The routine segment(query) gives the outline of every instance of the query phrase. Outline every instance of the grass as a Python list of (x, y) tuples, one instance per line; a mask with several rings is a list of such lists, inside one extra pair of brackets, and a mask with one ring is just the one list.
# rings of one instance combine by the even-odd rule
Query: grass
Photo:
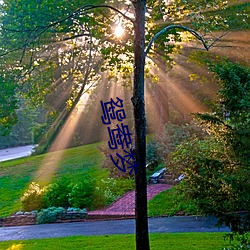
[(183, 212), (186, 214), (194, 214), (192, 215), (198, 214), (198, 210), (194, 205), (194, 204), (189, 203), (177, 194), (175, 186), (171, 188), (162, 192), (151, 199), (148, 204), (148, 215), (152, 217), (154, 217), (164, 215), (173, 215), (179, 212)]
[[(21, 209), (21, 205), (20, 198), (28, 186), (33, 181), (37, 181), (34, 177), (42, 162), (47, 155), (43, 155), (33, 156), (25, 158), (2, 162), (0, 168), (0, 217), (5, 217)], [(101, 164), (102, 156), (97, 147), (101, 143), (96, 143), (65, 150), (61, 161), (59, 162), (57, 170), (53, 176), (51, 181), (63, 177), (75, 182), (79, 181), (86, 176), (91, 176), (96, 179), (104, 179), (108, 177), (108, 172), (104, 170), (101, 170), (97, 167)], [(182, 210), (188, 213), (195, 213), (191, 205), (191, 210), (186, 203), (177, 203), (176, 194), (173, 187), (172, 189), (163, 192), (154, 197), (149, 203), (149, 216), (172, 215)], [(126, 189), (121, 187), (123, 186), (122, 180), (116, 181), (116, 189)], [(51, 157), (56, 156), (57, 152), (50, 153)]]
[[(31, 181), (37, 181), (34, 176), (40, 167), (47, 154), (34, 156), (0, 163), (0, 217), (3, 217), (20, 210), (21, 206), (20, 198)], [(107, 177), (107, 171), (101, 171), (98, 167), (102, 161), (102, 156), (97, 147), (101, 143), (94, 143), (96, 144), (91, 144), (66, 150), (63, 152), (63, 156), (61, 160), (58, 164), (56, 172), (52, 176), (51, 180), (59, 178), (63, 176), (73, 181), (79, 181), (87, 174), (99, 178)], [(55, 153), (50, 153), (52, 157), (57, 155), (56, 151)]]
[[(59, 250), (68, 249), (73, 250), (84, 249), (88, 250), (93, 249), (99, 249), (103, 250), (118, 249), (122, 250), (135, 249), (135, 235), (107, 235), (105, 236), (78, 236), (63, 238), (42, 239), (30, 240), (0, 242), (0, 250), (43, 250), (52, 249)], [(220, 250), (224, 247), (228, 246), (228, 242), (223, 240), (224, 233), (155, 233), (150, 235), (150, 240), (151, 250), (196, 250)]]

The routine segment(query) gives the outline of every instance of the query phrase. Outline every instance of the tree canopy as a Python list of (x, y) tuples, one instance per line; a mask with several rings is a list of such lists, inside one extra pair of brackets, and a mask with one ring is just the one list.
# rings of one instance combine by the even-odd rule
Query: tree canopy
[[(60, 98), (60, 110), (68, 108), (78, 101), (83, 91), (98, 82), (100, 78), (100, 72), (108, 69), (112, 76), (122, 75), (125, 83), (129, 84), (132, 80), (131, 76), (133, 71), (133, 34), (134, 8), (130, 1), (85, 1), (83, 7), (81, 1), (38, 1), (22, 1), (4, 0), (1, 6), (1, 39), (0, 43), (1, 67), (6, 67), (10, 70), (15, 69), (15, 89), (30, 102), (36, 105)], [(146, 30), (146, 46), (155, 34), (167, 26), (184, 24), (189, 28), (200, 30), (202, 38), (204, 36), (212, 30), (230, 29), (229, 17), (220, 14), (228, 11), (227, 1), (162, 1), (147, 1)], [(172, 41), (180, 41), (184, 39), (178, 28), (169, 30), (154, 40), (154, 46), (148, 48), (149, 58), (158, 54), (171, 64), (172, 59), (171, 54), (177, 45)], [(119, 23), (126, 30), (125, 35), (118, 39), (114, 34), (114, 29)], [(241, 22), (242, 28), (247, 20), (246, 12), (240, 10), (237, 14), (245, 15), (245, 21)], [(59, 106), (52, 102), (52, 106)], [(234, 1), (230, 1), (231, 6)]]

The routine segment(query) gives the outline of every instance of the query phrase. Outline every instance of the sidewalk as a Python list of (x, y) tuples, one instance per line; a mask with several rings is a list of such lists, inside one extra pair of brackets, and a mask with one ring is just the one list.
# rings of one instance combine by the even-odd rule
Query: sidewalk
[[(103, 219), (124, 218), (134, 218), (135, 216), (135, 191), (130, 191), (111, 204), (111, 205), (105, 208), (100, 210), (90, 211), (88, 214), (88, 219)], [(157, 184), (153, 185), (149, 185), (147, 188), (147, 197), (148, 201), (150, 200), (156, 195), (165, 190), (170, 188), (171, 186), (172, 185), (164, 184)]]

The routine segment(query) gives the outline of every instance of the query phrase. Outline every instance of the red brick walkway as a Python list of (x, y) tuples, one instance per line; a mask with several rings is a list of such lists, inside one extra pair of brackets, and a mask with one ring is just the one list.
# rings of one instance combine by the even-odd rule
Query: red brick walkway
[[(103, 209), (99, 210), (92, 211), (88, 213), (88, 218), (91, 219), (113, 218), (133, 218), (135, 215), (135, 191), (130, 191), (125, 194), (109, 206)], [(154, 185), (149, 185), (147, 188), (147, 197), (148, 201), (152, 199), (154, 196), (163, 191), (171, 187), (171, 185), (165, 184), (156, 184)]]

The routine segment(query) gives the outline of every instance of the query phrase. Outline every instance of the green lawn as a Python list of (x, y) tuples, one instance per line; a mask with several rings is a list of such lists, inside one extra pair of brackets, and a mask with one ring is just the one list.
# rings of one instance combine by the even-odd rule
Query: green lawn
[(173, 187), (169, 189), (162, 192), (151, 199), (148, 203), (148, 215), (152, 217), (164, 215), (174, 215), (178, 212), (182, 212), (186, 214), (187, 215), (195, 215), (199, 214), (197, 207), (195, 207), (190, 201), (189, 203), (184, 199), (176, 192), (175, 187)]
[[(11, 214), (21, 209), (21, 205), (20, 198), (30, 183), (37, 180), (35, 176), (41, 166), (44, 159), (48, 156), (52, 158), (57, 156), (60, 152), (52, 153), (29, 157), (0, 163), (0, 218)], [(98, 168), (103, 157), (97, 147), (101, 143), (96, 143), (65, 150), (62, 155), (62, 158), (56, 167), (56, 170), (50, 181), (57, 179), (63, 176), (75, 182), (79, 181), (87, 175), (96, 179), (107, 178), (108, 174), (106, 170)], [(172, 215), (179, 211), (189, 212), (186, 203), (182, 204), (177, 202), (177, 197), (173, 189), (171, 189), (161, 193), (153, 198), (149, 203), (149, 216), (157, 216), (169, 214)], [(118, 189), (119, 187), (118, 183), (117, 181)], [(54, 165), (50, 167), (55, 167)]]
[[(16, 211), (20, 210), (21, 206), (20, 197), (23, 195), (24, 191), (32, 181), (38, 181), (35, 177), (36, 173), (41, 166), (46, 154), (42, 155), (34, 156), (0, 163), (0, 217), (4, 217)], [(51, 167), (56, 167), (56, 171), (52, 176), (51, 180), (56, 179), (63, 176), (73, 181), (77, 181), (83, 178), (86, 174), (94, 176), (98, 175), (98, 177), (107, 176), (107, 171), (98, 169), (102, 159), (102, 156), (97, 147), (101, 143), (96, 143), (70, 149), (64, 151), (61, 159), (57, 166), (51, 166)], [(50, 153), (50, 157), (56, 157), (57, 153)]]
[[(0, 250), (52, 250), (64, 250), (95, 249), (108, 250), (113, 249), (126, 250), (135, 249), (135, 235), (109, 235), (105, 236), (78, 236), (62, 238), (31, 240), (0, 242)], [(228, 246), (228, 242), (223, 240), (224, 233), (174, 233), (162, 234), (156, 233), (158, 234), (150, 234), (150, 240), (151, 250), (214, 250), (221, 250), (223, 247)]]

